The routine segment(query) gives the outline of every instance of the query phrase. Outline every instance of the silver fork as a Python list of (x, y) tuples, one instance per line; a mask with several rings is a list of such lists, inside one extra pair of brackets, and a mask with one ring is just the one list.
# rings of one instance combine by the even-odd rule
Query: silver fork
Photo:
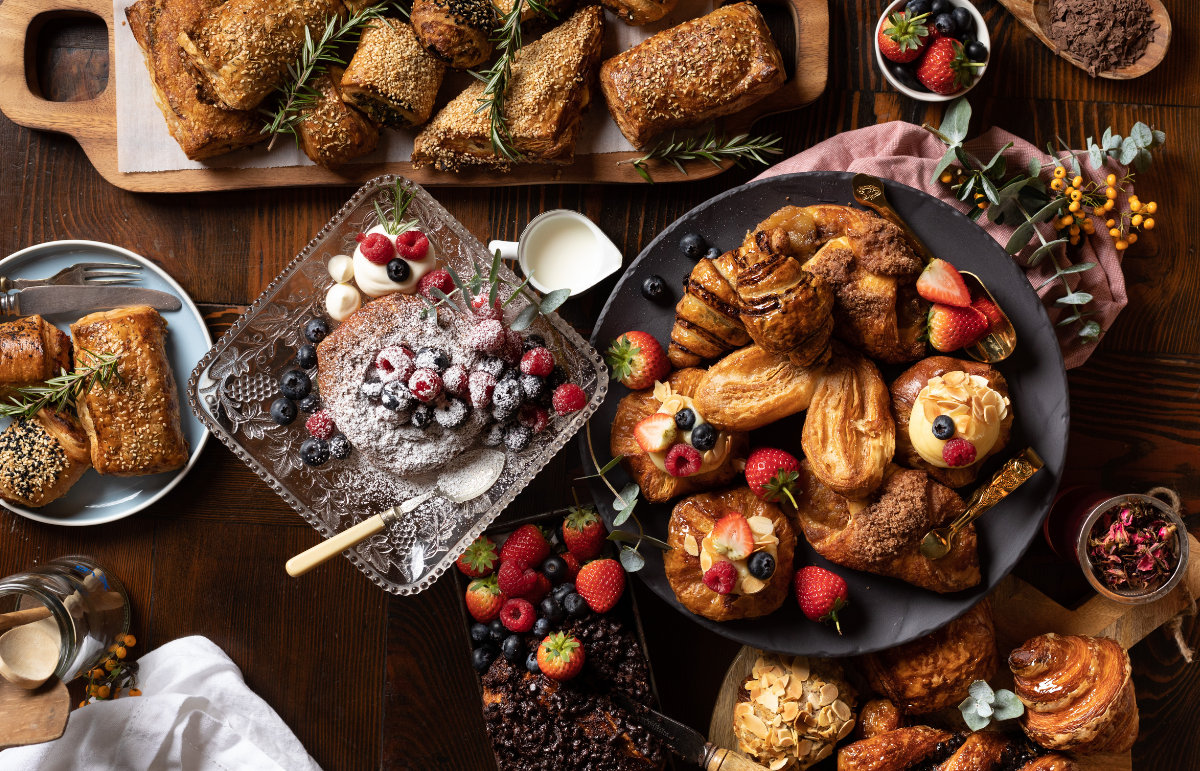
[(28, 279), (11, 279), (0, 275), (0, 292), (4, 293), (39, 286), (66, 285), (102, 285), (125, 284), (140, 281), (140, 276), (135, 272), (141, 270), (142, 266), (138, 264), (116, 263), (79, 263), (59, 271), (51, 278), (34, 280)]

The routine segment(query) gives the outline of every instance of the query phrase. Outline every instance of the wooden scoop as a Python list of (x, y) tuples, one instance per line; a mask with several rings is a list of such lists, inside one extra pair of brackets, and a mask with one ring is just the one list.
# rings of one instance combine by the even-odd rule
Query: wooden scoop
[[(1098, 77), (1109, 79), (1126, 80), (1140, 77), (1156, 67), (1164, 57), (1172, 37), (1172, 26), (1170, 18), (1161, 0), (1143, 0), (1149, 7), (1155, 22), (1159, 25), (1153, 40), (1146, 49), (1142, 57), (1128, 67), (1098, 72)], [(1048, 47), (1053, 51), (1056, 47), (1049, 35), (1050, 23), (1049, 0), (999, 0), (1011, 13)], [(1057, 55), (1074, 65), (1086, 71), (1087, 67), (1084, 62), (1065, 50), (1058, 50)]]

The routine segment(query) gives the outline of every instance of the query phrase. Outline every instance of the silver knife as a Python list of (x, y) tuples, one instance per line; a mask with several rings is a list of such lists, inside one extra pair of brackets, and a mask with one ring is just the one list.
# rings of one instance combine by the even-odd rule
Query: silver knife
[(181, 300), (174, 295), (161, 291), (132, 287), (56, 286), (30, 287), (29, 288), (0, 297), (0, 316), (10, 316), (47, 315), (68, 312), (77, 312), (115, 308), (132, 305), (148, 305), (160, 311), (178, 311), (182, 306)]
[(614, 701), (628, 712), (631, 718), (640, 722), (648, 731), (662, 739), (675, 754), (707, 771), (769, 771), (764, 767), (738, 753), (718, 747), (706, 741), (699, 732), (660, 713), (637, 705), (623, 693), (615, 691), (611, 694)]

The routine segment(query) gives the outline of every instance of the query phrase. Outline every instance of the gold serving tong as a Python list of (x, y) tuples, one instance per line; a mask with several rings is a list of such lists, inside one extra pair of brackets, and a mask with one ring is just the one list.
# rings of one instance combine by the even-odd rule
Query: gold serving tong
[[(1002, 318), (1002, 329), (987, 335), (978, 342), (964, 349), (973, 359), (990, 364), (1002, 361), (1010, 356), (1016, 347), (1017, 337), (1013, 325), (995, 298), (975, 274), (965, 271), (959, 271), (973, 296), (983, 293), (999, 308)], [(927, 248), (890, 204), (885, 195), (882, 181), (870, 175), (859, 173), (853, 177), (852, 184), (855, 200), (862, 205), (872, 209), (902, 229), (919, 255), (928, 263), (933, 259)]]
[(977, 489), (969, 501), (966, 511), (947, 527), (935, 529), (928, 533), (921, 542), (921, 554), (931, 560), (937, 560), (947, 555), (951, 549), (957, 533), (1010, 494), (1044, 466), (1044, 462), (1032, 447), (1028, 447), (1017, 456), (1006, 463), (993, 477), (989, 483)]

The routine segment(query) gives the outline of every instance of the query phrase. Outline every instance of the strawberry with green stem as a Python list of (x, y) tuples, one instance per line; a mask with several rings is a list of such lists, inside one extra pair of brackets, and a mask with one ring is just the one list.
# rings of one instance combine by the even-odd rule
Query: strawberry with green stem
[(499, 562), (496, 546), (487, 536), (480, 536), (456, 559), (456, 565), (460, 571), (469, 577), (474, 578), (485, 577), (493, 573)]
[(652, 387), (655, 382), (665, 378), (672, 368), (659, 342), (649, 333), (635, 330), (627, 332), (617, 338), (606, 351), (605, 358), (612, 371), (612, 377), (633, 391)]
[(833, 621), (839, 635), (842, 634), (838, 613), (848, 604), (848, 589), (845, 581), (838, 575), (818, 566), (813, 565), (802, 568), (794, 575), (794, 586), (798, 602), (803, 612), (810, 620), (826, 622)]
[(917, 67), (917, 78), (923, 85), (935, 93), (943, 95), (953, 94), (972, 84), (975, 78), (975, 69), (986, 65), (982, 63), (970, 62), (961, 43), (953, 38), (941, 37), (931, 43)]
[(779, 501), (782, 496), (786, 496), (793, 506), (798, 508), (792, 492), (798, 483), (800, 465), (798, 460), (788, 452), (774, 448), (765, 447), (755, 449), (746, 460), (745, 475), (750, 490), (760, 499), (773, 502)]
[(931, 39), (930, 30), (923, 22), (928, 18), (929, 13), (911, 17), (902, 11), (891, 14), (878, 33), (878, 42), (881, 53), (892, 62), (905, 63), (915, 60), (922, 52)]

